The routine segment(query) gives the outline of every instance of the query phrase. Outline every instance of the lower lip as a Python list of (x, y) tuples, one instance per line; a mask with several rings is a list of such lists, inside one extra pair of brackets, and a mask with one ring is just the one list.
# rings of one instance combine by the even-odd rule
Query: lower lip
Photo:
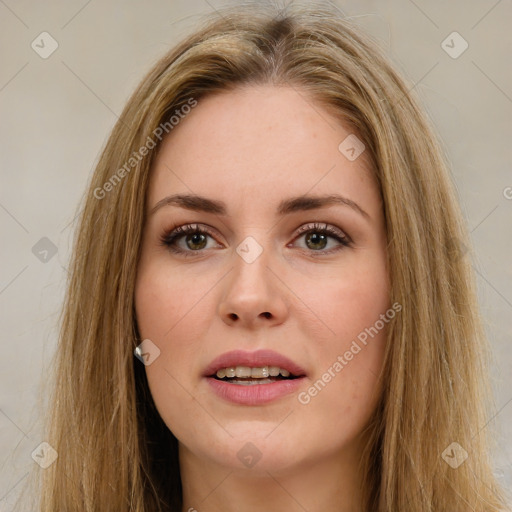
[(245, 385), (231, 384), (211, 377), (207, 377), (208, 382), (214, 392), (220, 397), (230, 402), (243, 405), (257, 405), (269, 403), (296, 391), (302, 384), (304, 377), (301, 377), (290, 380), (284, 380), (266, 384)]

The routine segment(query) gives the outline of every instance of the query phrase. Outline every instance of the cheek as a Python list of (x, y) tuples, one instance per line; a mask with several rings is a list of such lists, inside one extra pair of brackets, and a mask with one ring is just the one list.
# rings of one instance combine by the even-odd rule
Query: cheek
[(383, 257), (376, 258), (355, 258), (346, 264), (330, 272), (330, 276), (316, 276), (318, 280), (297, 280), (294, 288), (305, 304), (309, 305), (309, 312), (304, 311), (305, 315), (298, 315), (298, 319), (303, 319), (302, 328), (312, 336), (314, 333), (325, 350), (317, 352), (319, 355), (336, 351), (345, 351), (350, 345), (351, 341), (361, 333), (375, 324), (390, 307), (389, 285), (385, 261)]
[[(139, 267), (135, 291), (135, 303), (138, 328), (141, 339), (150, 339), (160, 350), (159, 356), (149, 365), (145, 367), (149, 388), (157, 409), (164, 422), (181, 439), (200, 434), (194, 432), (196, 426), (208, 421), (208, 417), (200, 417), (201, 410), (197, 405), (197, 401), (189, 389), (190, 371), (200, 349), (201, 331), (205, 328), (198, 322), (187, 321), (194, 315), (195, 319), (207, 316), (200, 315), (201, 299), (208, 289), (208, 282), (203, 287), (200, 280), (192, 280), (193, 286), (189, 277), (182, 276), (177, 272), (155, 262)], [(197, 421), (183, 421), (183, 417), (196, 419)]]
[(211, 285), (207, 279), (194, 279), (157, 261), (141, 268), (137, 280), (135, 292), (135, 300), (137, 319), (140, 335), (144, 338), (149, 338), (156, 342), (160, 341), (164, 349), (169, 339), (182, 339), (174, 334), (181, 328), (183, 324), (187, 323), (187, 333), (186, 338), (195, 339), (193, 329), (198, 324), (193, 322), (189, 323), (186, 322), (188, 315), (195, 315), (203, 308), (202, 301)]
[[(363, 430), (376, 406), (381, 390), (378, 385), (378, 377), (382, 368), (387, 334), (387, 323), (380, 329), (375, 328), (375, 322), (383, 310), (376, 307), (377, 315), (362, 314), (350, 309), (339, 315), (338, 323), (332, 323), (336, 327), (355, 334), (348, 336), (334, 336), (319, 348), (315, 366), (318, 370), (312, 377), (308, 387), (298, 395), (299, 412), (308, 424), (311, 431), (322, 432), (325, 438), (342, 444), (354, 438)], [(342, 319), (346, 320), (345, 325), (341, 323)], [(367, 318), (372, 320), (366, 323)]]
[(172, 269), (166, 268), (157, 262), (151, 262), (151, 264), (141, 268), (137, 280), (135, 292), (135, 302), (137, 323), (141, 340), (149, 339), (161, 350), (158, 358), (150, 365), (146, 366), (146, 372), (152, 393), (158, 409), (163, 396), (168, 403), (187, 401), (187, 394), (179, 394), (180, 388), (190, 377), (190, 369), (194, 367), (201, 349), (201, 341), (208, 316), (200, 313), (205, 306), (204, 297), (208, 289), (208, 283), (197, 279), (191, 280)]
[[(315, 424), (312, 428), (324, 429), (326, 436), (335, 436), (341, 427), (347, 436), (354, 435), (363, 428), (375, 407), (380, 391), (377, 387), (377, 379), (382, 367), (387, 335), (387, 326), (396, 313), (390, 306), (388, 281), (384, 259), (380, 258), (370, 265), (366, 263), (360, 267), (354, 265), (340, 270), (334, 279), (324, 283), (322, 294), (302, 289), (305, 300), (318, 315), (305, 317), (302, 326), (303, 331), (313, 333), (313, 324), (317, 326), (316, 346), (311, 358), (317, 370), (311, 380), (310, 386), (299, 398), (305, 417)], [(321, 330), (322, 336), (317, 335)]]

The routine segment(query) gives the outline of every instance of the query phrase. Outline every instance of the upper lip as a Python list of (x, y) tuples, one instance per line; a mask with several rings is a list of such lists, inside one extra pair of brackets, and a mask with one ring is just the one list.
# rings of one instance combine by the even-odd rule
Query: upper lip
[(206, 368), (204, 372), (204, 376), (213, 376), (218, 370), (223, 368), (241, 366), (254, 367), (275, 366), (287, 370), (294, 376), (305, 376), (305, 370), (287, 357), (272, 350), (258, 350), (253, 352), (249, 352), (241, 350), (234, 350), (220, 355), (213, 360)]

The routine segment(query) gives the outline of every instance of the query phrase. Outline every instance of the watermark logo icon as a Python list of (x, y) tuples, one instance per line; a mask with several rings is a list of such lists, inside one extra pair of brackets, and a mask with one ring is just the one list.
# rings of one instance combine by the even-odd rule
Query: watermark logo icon
[(46, 263), (51, 260), (57, 252), (57, 248), (53, 242), (46, 237), (42, 237), (32, 248), (32, 252), (41, 262)]
[(262, 456), (262, 452), (251, 442), (247, 442), (237, 453), (238, 458), (246, 467), (251, 468), (255, 466)]
[(47, 32), (45, 31), (41, 33), (32, 41), (31, 46), (34, 51), (43, 59), (47, 59), (56, 51), (58, 47), (58, 42)]
[(47, 469), (49, 467), (54, 463), (58, 456), (57, 452), (50, 444), (46, 442), (42, 442), (31, 454), (32, 459), (43, 469)]
[(442, 49), (453, 59), (456, 59), (462, 55), (466, 51), (469, 46), (468, 42), (461, 36), (458, 32), (454, 31), (445, 38), (441, 44)]
[(161, 352), (157, 345), (153, 343), (150, 339), (146, 339), (139, 345), (138, 345), (134, 351), (134, 355), (146, 366), (150, 365), (159, 357)]
[(365, 146), (363, 142), (354, 134), (350, 134), (339, 144), (338, 149), (349, 161), (354, 161), (365, 151)]
[(453, 442), (443, 451), (442, 456), (443, 460), (454, 469), (458, 468), (468, 457), (468, 454), (460, 444), (456, 442)]
[(248, 236), (237, 246), (236, 251), (247, 263), (251, 263), (255, 261), (259, 257), (263, 251), (262, 247), (252, 236)]
[(448, 251), (451, 255), (454, 260), (455, 261), (465, 256), (468, 251), (468, 247), (461, 242), (458, 238), (451, 238), (448, 242), (447, 247)]

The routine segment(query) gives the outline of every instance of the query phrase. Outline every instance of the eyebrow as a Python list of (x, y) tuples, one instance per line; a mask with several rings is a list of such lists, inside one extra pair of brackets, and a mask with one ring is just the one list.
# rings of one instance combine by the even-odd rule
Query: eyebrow
[[(318, 196), (305, 195), (294, 197), (281, 201), (277, 210), (277, 214), (282, 216), (300, 211), (307, 211), (333, 205), (341, 205), (349, 207), (367, 219), (370, 219), (370, 215), (355, 202), (350, 199), (338, 194), (330, 194)], [(227, 215), (227, 208), (224, 202), (193, 194), (175, 194), (164, 198), (157, 202), (154, 207), (150, 210), (150, 216), (158, 210), (165, 206), (172, 205), (184, 208), (189, 210), (198, 211), (220, 215)]]

